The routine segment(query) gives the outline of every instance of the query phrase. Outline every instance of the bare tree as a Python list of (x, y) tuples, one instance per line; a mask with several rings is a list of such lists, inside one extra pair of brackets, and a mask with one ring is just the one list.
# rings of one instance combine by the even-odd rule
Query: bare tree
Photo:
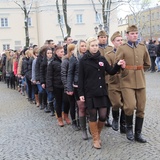
[(59, 23), (62, 34), (64, 40), (64, 35), (62, 23), (62, 19), (60, 18), (62, 18), (60, 12), (58, 0), (56, 0), (56, 4), (58, 17), (58, 23)]
[(25, 39), (26, 43), (25, 46), (28, 47), (29, 47), (30, 40), (29, 35), (29, 26), (28, 28), (29, 24), (28, 26), (29, 15), (32, 8), (33, 2), (33, 0), (31, 0), (28, 6), (27, 7), (26, 0), (22, 0), (22, 2), (19, 2), (14, 0), (14, 4), (15, 3), (20, 7), (24, 14), (24, 19), (25, 33)]
[(71, 34), (71, 29), (69, 25), (68, 26), (67, 12), (67, 0), (62, 0), (63, 12), (65, 24), (67, 33), (67, 36), (70, 36)]
[[(99, 23), (102, 27), (103, 25), (104, 30), (109, 34), (110, 17), (111, 11), (112, 11), (116, 9), (120, 6), (124, 4), (128, 3), (132, 0), (117, 0), (119, 1), (115, 0), (116, 1), (112, 0), (98, 0), (102, 7), (101, 6), (102, 12), (101, 10), (102, 16), (102, 21), (103, 19), (102, 23), (101, 20), (96, 9), (95, 4), (93, 0), (91, 0), (93, 7), (97, 17), (99, 19)], [(116, 5), (113, 9), (112, 7), (113, 3), (114, 5), (116, 2)]]
[(129, 3), (128, 3), (130, 11), (131, 11), (131, 15), (132, 15), (134, 20), (134, 24), (139, 28), (139, 35), (140, 41), (142, 37), (142, 33), (146, 25), (145, 23), (141, 23), (141, 20), (142, 14), (144, 10), (145, 9), (149, 8), (150, 3), (151, 4), (150, 0), (140, 0), (142, 1), (137, 0), (133, 0)]

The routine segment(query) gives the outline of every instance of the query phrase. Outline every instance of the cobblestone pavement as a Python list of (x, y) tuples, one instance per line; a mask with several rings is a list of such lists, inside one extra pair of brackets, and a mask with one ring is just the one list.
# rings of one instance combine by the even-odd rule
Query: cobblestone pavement
[(160, 73), (150, 73), (146, 72), (147, 88), (147, 97), (146, 112), (143, 130), (143, 134), (149, 142), (145, 144), (141, 144), (136, 142), (130, 142), (127, 140), (125, 135), (114, 131), (110, 128), (105, 128), (103, 129), (101, 137), (103, 145), (101, 150), (97, 150), (92, 147), (92, 141), (91, 136), (88, 141), (83, 141), (81, 137), (81, 131), (75, 132), (73, 131), (70, 125), (66, 125), (61, 128), (57, 126), (56, 119), (43, 111), (39, 110), (35, 105), (31, 104), (27, 101), (25, 97), (21, 96), (20, 93), (14, 90), (8, 89), (4, 83), (0, 81), (0, 160), (160, 160), (160, 122), (159, 124), (160, 117), (160, 84), (159, 86), (160, 78)]

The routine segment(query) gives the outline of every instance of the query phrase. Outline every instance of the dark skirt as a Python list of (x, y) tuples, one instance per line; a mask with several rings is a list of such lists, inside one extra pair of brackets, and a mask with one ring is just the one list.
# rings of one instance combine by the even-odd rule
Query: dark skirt
[(107, 95), (105, 96), (96, 97), (90, 98), (86, 97), (85, 100), (86, 108), (90, 109), (97, 108), (95, 109), (100, 108), (108, 108), (106, 107), (110, 106), (110, 101)]

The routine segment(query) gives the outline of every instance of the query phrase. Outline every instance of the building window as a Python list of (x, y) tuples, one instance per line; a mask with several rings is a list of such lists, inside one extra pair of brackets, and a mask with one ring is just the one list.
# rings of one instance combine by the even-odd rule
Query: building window
[(96, 17), (96, 23), (100, 23), (101, 21), (101, 13), (97, 13), (95, 17)]
[(77, 19), (77, 23), (82, 23), (82, 14), (77, 14), (76, 17)]
[(28, 26), (32, 26), (32, 24), (31, 21), (32, 23), (30, 16), (28, 19)]
[(3, 44), (3, 50), (7, 50), (10, 49), (10, 45), (8, 44)]
[(1, 27), (8, 27), (8, 18), (1, 18)]
[(152, 32), (156, 31), (155, 30), (155, 27), (153, 25), (152, 27)]

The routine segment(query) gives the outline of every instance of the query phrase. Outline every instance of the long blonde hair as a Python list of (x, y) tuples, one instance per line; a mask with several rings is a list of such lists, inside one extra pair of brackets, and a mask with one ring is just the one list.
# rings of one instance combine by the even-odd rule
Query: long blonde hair
[(83, 55), (82, 54), (80, 51), (80, 46), (82, 42), (86, 43), (86, 41), (81, 39), (81, 40), (78, 41), (75, 48), (74, 53), (74, 55), (78, 61), (78, 59), (79, 55)]

